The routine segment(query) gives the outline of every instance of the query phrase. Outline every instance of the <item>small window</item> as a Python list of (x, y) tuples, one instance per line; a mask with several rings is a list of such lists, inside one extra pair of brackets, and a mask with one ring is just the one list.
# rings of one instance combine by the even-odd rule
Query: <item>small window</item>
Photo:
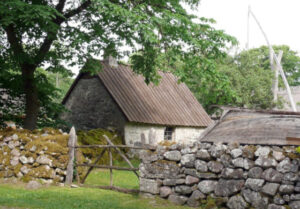
[(170, 127), (166, 127), (165, 129), (164, 136), (164, 140), (172, 140), (172, 136), (174, 131), (174, 128)]

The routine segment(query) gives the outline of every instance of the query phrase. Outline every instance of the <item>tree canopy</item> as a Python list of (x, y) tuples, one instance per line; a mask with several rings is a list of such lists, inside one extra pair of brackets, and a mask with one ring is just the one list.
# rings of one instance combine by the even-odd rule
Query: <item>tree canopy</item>
[[(233, 56), (229, 55), (216, 61), (217, 64), (216, 71), (220, 78), (226, 80), (227, 86), (221, 86), (218, 82), (209, 84), (206, 90), (198, 91), (194, 91), (199, 99), (205, 103), (208, 110), (212, 110), (209, 107), (214, 104), (223, 105), (228, 105), (241, 107), (265, 109), (270, 109), (274, 107), (281, 108), (283, 103), (280, 99), (276, 103), (273, 100), (272, 84), (273, 86), (274, 73), (271, 69), (269, 55), (269, 49), (266, 45), (261, 47), (243, 51)], [(299, 85), (299, 76), (300, 58), (295, 51), (291, 50), (287, 45), (283, 45), (279, 46), (273, 46), (275, 53), (278, 54), (281, 49), (283, 52), (283, 56), (281, 62), (289, 83), (292, 86)], [(279, 78), (279, 87), (285, 88), (281, 78)], [(216, 99), (212, 101), (214, 95), (217, 95)], [(191, 89), (195, 88), (193, 84)], [(225, 95), (221, 98), (219, 95)], [(200, 83), (198, 87), (202, 87)], [(206, 94), (205, 92), (210, 92)]]
[(223, 50), (226, 44), (235, 40), (223, 32), (215, 29), (211, 26), (212, 20), (201, 18), (188, 14), (186, 8), (195, 8), (201, 0), (147, 0), (133, 1), (111, 0), (12, 0), (0, 2), (0, 64), (1, 70), (12, 70), (21, 73), (23, 85), (22, 90), (25, 95), (26, 102), (24, 128), (35, 129), (37, 116), (41, 105), (41, 95), (38, 90), (38, 78), (35, 72), (37, 68), (46, 64), (51, 66), (45, 70), (52, 72), (64, 72), (69, 71), (63, 65), (81, 65), (92, 56), (111, 55), (119, 58), (131, 52), (135, 52), (132, 58), (133, 70), (145, 76), (146, 82), (157, 82), (158, 78), (157, 69), (173, 70), (184, 82), (192, 74), (204, 74), (208, 77), (214, 77), (215, 69), (214, 59), (223, 55)]

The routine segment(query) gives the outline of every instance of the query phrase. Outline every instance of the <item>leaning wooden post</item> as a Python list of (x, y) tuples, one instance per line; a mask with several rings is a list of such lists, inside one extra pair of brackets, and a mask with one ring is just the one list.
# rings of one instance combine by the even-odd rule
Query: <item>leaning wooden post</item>
[(70, 129), (68, 145), (69, 149), (69, 161), (67, 167), (67, 173), (66, 177), (65, 184), (68, 185), (72, 184), (73, 180), (73, 170), (74, 166), (75, 150), (76, 138), (77, 140), (76, 132), (74, 126)]
[[(114, 166), (113, 165), (113, 162), (111, 148), (109, 148), (109, 155), (110, 163), (110, 167)], [(111, 167), (110, 169), (110, 187), (114, 186), (113, 185), (113, 174), (112, 169)]]

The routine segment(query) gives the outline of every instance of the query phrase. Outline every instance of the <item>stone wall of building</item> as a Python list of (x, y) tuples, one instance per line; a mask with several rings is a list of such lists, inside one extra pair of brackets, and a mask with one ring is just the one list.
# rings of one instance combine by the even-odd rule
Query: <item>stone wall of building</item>
[(300, 181), (299, 176), (300, 156), (296, 152), (294, 146), (286, 146), (282, 147), (272, 146), (262, 146), (230, 144), (220, 144), (200, 143), (198, 142), (188, 146), (175, 144), (168, 147), (160, 146), (154, 151), (140, 151), (140, 157), (142, 161), (140, 165), (140, 192), (149, 195), (158, 195), (176, 204), (194, 207), (207, 204), (212, 208), (219, 208), (242, 209), (246, 208), (273, 209), (282, 209), (286, 208), (295, 209), (300, 209)]
[[(132, 145), (136, 143), (137, 142), (141, 142), (142, 134), (145, 136), (145, 143), (147, 144), (151, 144), (155, 145), (164, 140), (164, 134), (166, 127), (167, 126), (147, 125), (131, 123), (127, 123), (125, 126), (125, 141), (127, 145)], [(200, 136), (204, 129), (200, 128), (186, 127), (174, 127), (173, 137), (172, 141), (178, 143), (190, 143), (196, 141)], [(153, 135), (153, 139), (149, 141), (150, 135)]]
[(84, 75), (80, 79), (65, 102), (65, 106), (70, 112), (64, 114), (62, 118), (71, 124), (75, 126), (76, 130), (87, 130), (99, 128), (108, 129), (114, 129), (118, 131), (123, 136), (124, 127), (127, 120), (126, 116), (123, 113), (108, 91), (97, 76)]

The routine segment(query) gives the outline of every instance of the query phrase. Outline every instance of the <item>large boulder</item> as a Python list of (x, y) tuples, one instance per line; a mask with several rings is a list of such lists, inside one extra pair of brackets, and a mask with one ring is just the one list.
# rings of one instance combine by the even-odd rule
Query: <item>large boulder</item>
[(244, 175), (243, 169), (239, 168), (239, 169), (226, 168), (222, 170), (221, 177), (225, 179), (243, 179), (243, 175)]
[(241, 191), (241, 190), (244, 185), (245, 181), (243, 180), (228, 180), (220, 179), (217, 184), (215, 188), (215, 192), (216, 196), (220, 196), (227, 197), (237, 193), (237, 192)]
[(206, 197), (205, 195), (198, 190), (195, 190), (192, 194), (187, 201), (187, 205), (191, 207), (198, 207), (200, 205), (200, 201), (201, 199), (205, 199)]
[(185, 184), (190, 185), (191, 185), (195, 184), (199, 182), (199, 178), (193, 176), (187, 175), (185, 180)]
[(180, 161), (181, 159), (181, 153), (179, 151), (175, 150), (173, 151), (169, 151), (165, 153), (164, 152), (164, 156), (167, 160), (176, 161)]
[(216, 186), (218, 182), (217, 181), (207, 180), (203, 180), (205, 181), (201, 181), (198, 185), (199, 190), (203, 193), (206, 194), (208, 194), (214, 191)]
[(160, 187), (159, 191), (160, 197), (166, 198), (167, 197), (172, 193), (172, 189), (171, 188), (167, 186), (162, 186), (164, 187)]
[(282, 173), (286, 173), (290, 172), (293, 166), (289, 158), (287, 158), (283, 160), (277, 165), (276, 169), (278, 169), (276, 170)]
[(179, 185), (181, 186), (176, 186), (175, 188), (175, 192), (180, 194), (187, 195), (191, 193), (192, 193), (192, 188), (189, 186), (183, 185)]
[(254, 178), (258, 179), (261, 178), (263, 171), (264, 170), (260, 167), (254, 167), (250, 169), (248, 173), (248, 177), (250, 178)]
[(158, 181), (151, 179), (140, 178), (140, 191), (143, 192), (154, 194), (159, 194), (160, 192), (159, 188), (160, 184)]
[(185, 154), (187, 155), (183, 155), (181, 158), (181, 161), (180, 161), (183, 166), (188, 167), (194, 167), (196, 156), (195, 158), (195, 154)]
[(178, 164), (176, 162), (172, 161), (162, 160), (158, 160), (158, 161), (151, 163), (141, 163), (139, 169), (141, 173), (141, 177), (146, 178), (159, 178), (163, 179), (168, 178), (177, 178), (180, 172), (180, 168)]
[(227, 203), (227, 207), (231, 209), (245, 209), (247, 206), (247, 204), (242, 197), (243, 196), (237, 195), (232, 197), (231, 197)]
[(195, 168), (200, 172), (207, 172), (208, 171), (208, 167), (206, 162), (202, 160), (196, 160), (195, 163)]
[(267, 195), (274, 196), (277, 192), (280, 185), (276, 183), (267, 183), (263, 186), (262, 190), (262, 194), (263, 193)]
[(270, 168), (266, 170), (262, 173), (262, 178), (269, 182), (281, 183), (280, 182), (282, 181), (283, 175), (284, 174), (282, 174), (276, 170), (272, 168)]
[(171, 194), (170, 196), (169, 194), (168, 201), (169, 201), (177, 205), (182, 205), (186, 203), (188, 199), (186, 196), (182, 196), (175, 194)]
[(198, 150), (196, 154), (196, 158), (197, 158), (201, 160), (206, 160), (207, 161), (211, 159), (211, 157), (207, 150), (203, 149), (199, 149), (201, 150)]
[(268, 198), (261, 196), (262, 195), (258, 192), (253, 191), (249, 189), (244, 189), (242, 192), (242, 194), (245, 200), (253, 206), (253, 207), (261, 209), (267, 208), (268, 202)]
[(209, 170), (214, 173), (220, 173), (222, 170), (224, 166), (223, 165), (223, 164), (217, 161), (210, 161), (207, 165)]
[(258, 179), (248, 178), (246, 181), (245, 185), (246, 187), (251, 189), (255, 191), (259, 191), (261, 190), (263, 185), (265, 181), (266, 180), (260, 179)]

